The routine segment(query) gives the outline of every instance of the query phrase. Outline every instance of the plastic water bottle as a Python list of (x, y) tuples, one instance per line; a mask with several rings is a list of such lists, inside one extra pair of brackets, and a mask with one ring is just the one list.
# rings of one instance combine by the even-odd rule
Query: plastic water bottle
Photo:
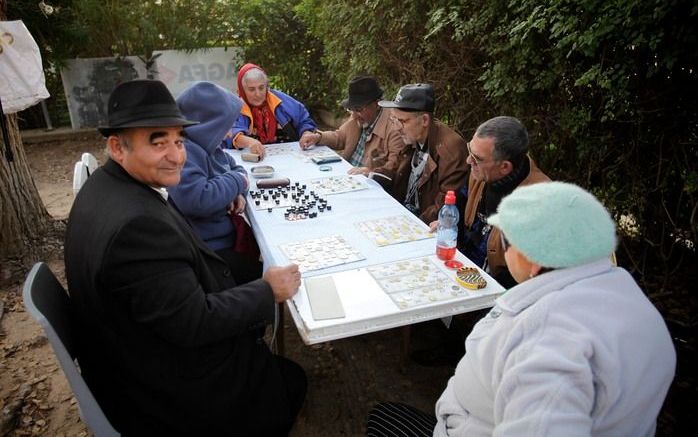
[(438, 258), (445, 261), (452, 259), (455, 255), (457, 243), (459, 212), (455, 204), (456, 198), (454, 191), (448, 191), (445, 198), (445, 203), (440, 210), (438, 216), (437, 241), (436, 250), (436, 254)]

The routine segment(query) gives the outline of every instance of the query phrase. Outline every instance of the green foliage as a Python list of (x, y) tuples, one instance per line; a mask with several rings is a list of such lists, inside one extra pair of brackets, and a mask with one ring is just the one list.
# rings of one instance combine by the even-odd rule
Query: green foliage
[[(34, 0), (21, 0), (10, 3), (9, 18), (22, 18), (40, 46), (48, 74), (53, 74), (58, 80), (48, 80), (51, 94), (60, 96), (63, 104), (61, 83), (56, 72), (65, 59), (81, 57), (139, 56), (149, 61), (153, 51), (170, 49), (187, 50), (209, 47), (242, 47), (247, 60), (258, 64), (268, 72), (273, 85), (291, 94), (311, 107), (321, 107), (324, 102), (336, 99), (336, 95), (328, 99), (333, 90), (330, 77), (319, 60), (323, 53), (322, 44), (308, 33), (304, 24), (293, 11), (298, 0), (159, 0), (153, 1), (119, 0), (49, 0), (53, 13), (44, 15)], [(40, 120), (40, 115), (35, 108), (29, 115), (33, 119)]]
[(21, 19), (25, 24), (41, 49), (44, 62), (54, 66), (56, 61), (65, 55), (72, 43), (71, 33), (73, 17), (71, 10), (72, 0), (64, 0), (53, 3), (50, 10), (42, 11), (36, 0), (16, 0), (7, 2), (7, 20), (14, 20)]
[(235, 6), (236, 14), (235, 24), (236, 30), (236, 44), (244, 48), (246, 61), (260, 65), (269, 75), (272, 86), (288, 93), (312, 108), (321, 107), (333, 90), (328, 81), (329, 75), (319, 60), (323, 55), (323, 47), (319, 40), (311, 36), (307, 31), (306, 26), (297, 16), (294, 9), (299, 0), (239, 0)]
[(689, 259), (695, 262), (696, 218), (698, 99), (698, 6), (688, 0), (488, 0), (439, 0), (432, 2), (367, 1), (349, 4), (338, 1), (303, 0), (300, 7), (312, 33), (326, 45), (323, 61), (340, 83), (360, 71), (375, 74), (392, 90), (406, 82), (427, 81), (435, 84), (438, 98), (437, 113), (468, 137), (481, 121), (499, 113), (517, 116), (530, 128), (533, 155), (551, 177), (577, 183), (597, 193), (615, 214), (629, 216), (642, 232), (638, 238), (625, 238), (626, 255), (639, 276), (661, 276), (663, 285), (678, 266), (685, 262), (682, 239), (690, 239)]
[(433, 82), (437, 93), (437, 115), (468, 137), (480, 122), (494, 115), (507, 114), (521, 118), (530, 130), (532, 155), (552, 178), (576, 182), (598, 194), (617, 217), (628, 217), (634, 231), (623, 238), (623, 252), (637, 275), (650, 281), (660, 276), (660, 287), (668, 287), (673, 270), (696, 260), (697, 224), (698, 158), (698, 7), (693, 0), (438, 0), (431, 1), (365, 0), (356, 3), (337, 0), (209, 0), (133, 1), (61, 0), (52, 3), (58, 12), (45, 17), (32, 0), (19, 0), (10, 4), (9, 18), (23, 17), (52, 66), (66, 57), (148, 54), (157, 49), (188, 49), (211, 46), (238, 46), (244, 49), (246, 60), (261, 65), (269, 74), (274, 85), (312, 106), (339, 110), (339, 102), (345, 95), (347, 81), (356, 74), (375, 74), (390, 98), (402, 83)]
[[(393, 0), (367, 0), (361, 3), (338, 1), (302, 0), (297, 9), (302, 18), (307, 21), (310, 32), (324, 42), (325, 52), (322, 62), (335, 79), (334, 83), (345, 93), (347, 80), (358, 74), (370, 74), (376, 76), (386, 92), (386, 96), (393, 96), (401, 84), (412, 82), (431, 82), (439, 95), (437, 111), (439, 116), (454, 125), (459, 126), (484, 103), (482, 90), (478, 87), (463, 86), (478, 78), (474, 74), (479, 52), (477, 47), (464, 45), (456, 41), (447, 33), (429, 36), (430, 29), (427, 11), (438, 7), (441, 2), (419, 0), (408, 2)], [(468, 109), (464, 113), (461, 108), (466, 101)]]
[(174, 49), (191, 49), (229, 44), (233, 37), (232, 31), (224, 24), (233, 22), (235, 17), (228, 1), (176, 0), (137, 1), (133, 0), (66, 0), (46, 1), (54, 9), (51, 14), (42, 13), (37, 1), (21, 0), (10, 4), (8, 15), (22, 18), (50, 61), (57, 62), (68, 58), (85, 57), (137, 56), (150, 57), (153, 50)]
[[(8, 19), (22, 19), (40, 47), (46, 74), (47, 86), (52, 97), (47, 102), (54, 125), (68, 124), (65, 100), (59, 72), (66, 59), (85, 57), (139, 56), (148, 61), (154, 50), (173, 49), (190, 49), (219, 46), (231, 46), (234, 34), (227, 24), (235, 21), (227, 2), (195, 0), (147, 1), (121, 0), (46, 0), (52, 11), (48, 13), (34, 0), (9, 1)], [(40, 107), (36, 106), (22, 113), (21, 126), (44, 126)]]

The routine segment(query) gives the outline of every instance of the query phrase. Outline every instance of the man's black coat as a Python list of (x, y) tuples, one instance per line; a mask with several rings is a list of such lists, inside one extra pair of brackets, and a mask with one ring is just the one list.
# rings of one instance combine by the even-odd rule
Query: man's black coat
[(155, 190), (135, 180), (116, 162), (110, 160), (91, 176), (79, 193), (70, 213), (65, 246), (66, 273), (80, 341), (79, 362), (86, 380), (113, 425), (125, 435), (209, 435), (254, 434), (266, 424), (250, 423), (262, 408), (269, 422), (291, 423), (282, 379), (274, 358), (260, 336), (261, 328), (273, 320), (275, 304), (270, 286), (262, 279), (237, 287), (227, 264), (194, 235), (187, 223)]

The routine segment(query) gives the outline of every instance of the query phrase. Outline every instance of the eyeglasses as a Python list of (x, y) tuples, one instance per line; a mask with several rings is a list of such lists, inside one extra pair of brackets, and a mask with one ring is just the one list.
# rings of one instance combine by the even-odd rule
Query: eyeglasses
[(504, 235), (504, 233), (500, 231), (500, 239), (503, 252), (503, 253), (507, 253), (506, 252), (510, 246), (510, 244), (509, 242)]
[(483, 158), (479, 157), (473, 153), (470, 144), (470, 142), (467, 142), (466, 144), (469, 156), (470, 156), (474, 164), (479, 166), (489, 161)]
[(397, 125), (400, 129), (404, 128), (405, 123), (406, 123), (411, 119), (409, 118), (400, 119), (394, 115), (390, 115), (389, 120), (390, 118), (390, 121)]

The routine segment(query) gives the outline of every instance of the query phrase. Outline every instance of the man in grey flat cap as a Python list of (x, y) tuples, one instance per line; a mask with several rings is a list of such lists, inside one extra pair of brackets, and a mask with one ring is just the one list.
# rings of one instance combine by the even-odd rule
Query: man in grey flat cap
[(399, 133), (406, 146), (401, 152), (398, 167), (393, 180), (392, 195), (408, 209), (427, 224), (437, 219), (439, 210), (443, 204), (447, 191), (456, 190), (465, 182), (468, 172), (466, 143), (460, 135), (433, 117), (435, 105), (434, 91), (431, 84), (408, 84), (400, 88), (394, 100), (383, 100), (379, 102), (380, 107), (391, 109), (391, 120), (398, 128)]

